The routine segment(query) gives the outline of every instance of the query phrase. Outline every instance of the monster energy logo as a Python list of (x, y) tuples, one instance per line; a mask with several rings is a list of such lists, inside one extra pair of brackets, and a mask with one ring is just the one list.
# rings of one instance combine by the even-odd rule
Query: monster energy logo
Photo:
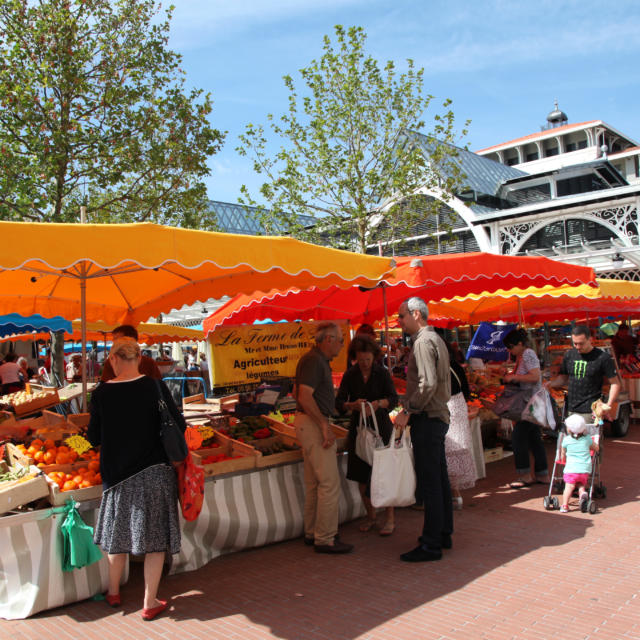
[(587, 361), (583, 360), (576, 360), (574, 363), (574, 376), (577, 378), (584, 378), (586, 375)]

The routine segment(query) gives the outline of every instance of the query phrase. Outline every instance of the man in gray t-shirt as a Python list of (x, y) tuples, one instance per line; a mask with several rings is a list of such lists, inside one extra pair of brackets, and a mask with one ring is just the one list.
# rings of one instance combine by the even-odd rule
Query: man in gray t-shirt
[(334, 323), (326, 322), (318, 325), (316, 333), (316, 345), (300, 359), (296, 372), (296, 391), (297, 411), (294, 424), (303, 451), (305, 492), (304, 521), (305, 544), (313, 545), (318, 553), (346, 553), (352, 551), (353, 546), (337, 540), (338, 524), (338, 510), (340, 491), (340, 479), (337, 463), (335, 437), (328, 418), (335, 412), (335, 397), (329, 361), (342, 350), (344, 340), (340, 328)]

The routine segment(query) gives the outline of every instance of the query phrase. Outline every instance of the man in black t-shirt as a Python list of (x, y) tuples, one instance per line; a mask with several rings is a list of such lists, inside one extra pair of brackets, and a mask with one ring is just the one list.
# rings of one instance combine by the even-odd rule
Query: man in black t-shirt
[(565, 354), (558, 376), (546, 384), (551, 388), (568, 385), (568, 414), (577, 413), (582, 415), (587, 422), (591, 422), (591, 406), (594, 401), (599, 399), (602, 393), (603, 383), (607, 380), (610, 384), (607, 402), (604, 408), (608, 411), (616, 400), (620, 391), (621, 384), (617, 372), (615, 363), (611, 355), (592, 345), (590, 329), (585, 326), (576, 326), (572, 331), (572, 338), (573, 348)]

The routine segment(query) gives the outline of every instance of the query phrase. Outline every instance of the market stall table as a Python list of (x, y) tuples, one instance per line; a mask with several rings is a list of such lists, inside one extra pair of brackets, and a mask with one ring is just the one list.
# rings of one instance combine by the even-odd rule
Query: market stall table
[[(181, 520), (182, 536), (181, 552), (172, 557), (170, 573), (178, 573), (198, 569), (220, 555), (301, 536), (303, 532), (304, 479), (302, 462), (296, 462), (272, 467), (208, 478), (205, 483), (205, 498), (201, 514), (194, 523)], [(53, 509), (0, 517), (0, 617), (8, 619), (24, 618), (44, 610), (89, 598), (107, 589), (107, 571), (106, 558), (91, 566), (68, 573), (61, 571), (61, 516)], [(363, 515), (364, 511), (356, 483), (346, 481), (346, 455), (338, 454), (338, 460), (342, 487), (339, 509), (339, 521), (345, 522)], [(100, 501), (95, 500), (80, 505), (82, 516), (89, 525), (94, 523)]]

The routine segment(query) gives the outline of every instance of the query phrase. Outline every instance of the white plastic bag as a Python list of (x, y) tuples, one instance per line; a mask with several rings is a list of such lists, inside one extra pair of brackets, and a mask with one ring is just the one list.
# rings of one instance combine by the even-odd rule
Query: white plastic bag
[(398, 442), (395, 441), (395, 429), (392, 434), (388, 446), (375, 449), (373, 455), (371, 486), (371, 503), (375, 507), (409, 506), (415, 502), (416, 479), (414, 467), (413, 453), (407, 428)]
[[(361, 407), (359, 424), (357, 431), (355, 445), (355, 452), (357, 456), (372, 466), (375, 447), (383, 446), (383, 442), (379, 433), (375, 412), (370, 402), (363, 402)], [(367, 424), (366, 408), (368, 404), (373, 426), (372, 430)]]
[(522, 413), (522, 419), (531, 422), (538, 424), (543, 427), (547, 427), (555, 431), (556, 423), (549, 393), (545, 387), (540, 387), (542, 388), (533, 394)]

